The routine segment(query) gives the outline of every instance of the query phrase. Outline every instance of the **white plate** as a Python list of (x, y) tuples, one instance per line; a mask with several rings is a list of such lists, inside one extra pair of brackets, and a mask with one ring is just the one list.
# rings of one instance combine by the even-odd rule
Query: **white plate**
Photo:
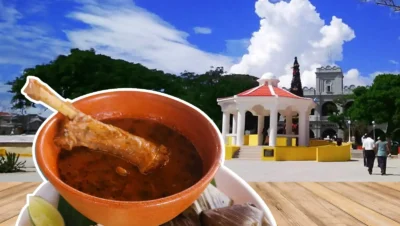
[[(266, 214), (267, 218), (272, 226), (277, 226), (276, 222), (272, 214), (267, 206), (258, 194), (242, 179), (236, 174), (225, 166), (221, 166), (216, 175), (215, 176), (215, 181), (218, 189), (234, 200), (235, 203), (238, 204), (249, 202), (254, 204)], [(53, 206), (58, 207), (59, 195), (55, 189), (50, 183), (46, 181), (41, 184), (32, 194), (27, 195), (27, 204), (23, 208), (20, 213), (16, 225), (19, 226), (32, 226), (29, 217), (27, 209), (28, 201), (28, 197), (32, 195), (40, 196), (50, 202)]]

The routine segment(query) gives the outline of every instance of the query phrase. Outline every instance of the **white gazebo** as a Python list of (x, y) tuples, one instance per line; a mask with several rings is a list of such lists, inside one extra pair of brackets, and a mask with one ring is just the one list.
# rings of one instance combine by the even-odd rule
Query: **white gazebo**
[[(286, 118), (286, 133), (285, 137), (297, 137), (299, 146), (308, 146), (309, 140), (309, 116), (313, 108), (317, 105), (311, 98), (306, 98), (300, 97), (278, 87), (279, 80), (270, 73), (267, 73), (258, 80), (259, 86), (245, 91), (231, 97), (217, 99), (218, 104), (221, 106), (223, 114), (222, 127), (222, 136), (226, 142), (228, 136), (232, 136), (235, 145), (242, 146), (244, 142), (245, 115), (246, 111), (250, 111), (253, 115), (258, 116), (258, 127), (257, 131), (258, 137), (258, 145), (262, 145), (262, 134), (265, 116), (270, 116), (269, 134), (269, 146), (276, 146), (278, 119), (278, 112)], [(292, 116), (299, 115), (298, 135), (293, 135), (292, 130)], [(233, 116), (232, 129), (232, 133), (229, 135), (230, 117), (231, 113)]]

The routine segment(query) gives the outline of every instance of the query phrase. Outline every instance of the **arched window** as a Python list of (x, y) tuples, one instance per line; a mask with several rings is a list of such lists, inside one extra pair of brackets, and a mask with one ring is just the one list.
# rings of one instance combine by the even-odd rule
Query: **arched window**
[(322, 116), (329, 116), (329, 115), (334, 113), (338, 111), (336, 104), (331, 101), (326, 101), (328, 102), (323, 103), (322, 108)]
[(332, 92), (332, 81), (328, 80), (326, 82), (325, 89), (327, 93)]

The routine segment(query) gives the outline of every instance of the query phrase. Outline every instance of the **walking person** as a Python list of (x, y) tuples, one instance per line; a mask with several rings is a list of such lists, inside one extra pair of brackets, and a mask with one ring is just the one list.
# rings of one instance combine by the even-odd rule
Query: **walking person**
[[(381, 140), (380, 137), (378, 137), (376, 142), (375, 143), (375, 150), (376, 148), (375, 152), (377, 152), (378, 142), (382, 141)], [(378, 168), (382, 167), (381, 166), (381, 163), (378, 159), (377, 163), (378, 161)]]
[(371, 135), (366, 135), (366, 138), (364, 139), (363, 146), (362, 146), (365, 153), (366, 161), (366, 166), (367, 164), (369, 174), (371, 175), (373, 170), (373, 167), (375, 159), (375, 141), (369, 136)]
[(268, 129), (269, 128), (264, 127), (262, 132), (263, 134), (263, 144), (265, 145), (269, 145)]
[(376, 141), (377, 156), (378, 164), (381, 169), (381, 175), (386, 175), (387, 155), (388, 157), (389, 151), (388, 143), (386, 140), (382, 139), (379, 138), (377, 142)]
[(364, 146), (364, 142), (367, 136), (367, 134), (364, 134), (361, 139), (362, 143), (363, 151), (363, 157), (364, 167), (367, 167), (367, 159), (365, 153)]

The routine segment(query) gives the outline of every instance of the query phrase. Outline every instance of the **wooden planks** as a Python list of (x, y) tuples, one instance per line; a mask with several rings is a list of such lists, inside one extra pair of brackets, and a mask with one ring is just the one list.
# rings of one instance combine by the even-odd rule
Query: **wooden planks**
[(387, 182), (382, 182), (378, 183), (378, 184), (391, 188), (395, 190), (400, 191), (400, 182), (389, 182), (391, 183)]
[(18, 214), (17, 216), (11, 218), (5, 221), (0, 223), (0, 226), (15, 226), (18, 218)]
[(0, 226), (15, 225), (16, 220), (19, 213), (22, 208), (26, 203), (26, 195), (32, 193), (37, 187), (41, 183), (34, 183), (30, 182), (28, 183), (24, 183), (18, 182), (20, 183), (0, 183)]
[(400, 226), (400, 183), (340, 183), (334, 182), (318, 183), (312, 182), (294, 183), (249, 183), (261, 196), (267, 204), (276, 219), (278, 225), (302, 225), (306, 226), (311, 225), (346, 225), (350, 226), (357, 225), (367, 225), (374, 226), (379, 225), (396, 226)]
[(340, 191), (334, 191), (320, 184), (316, 183), (301, 183), (301, 185), (319, 196), (323, 198), (332, 204), (338, 207), (358, 220), (364, 224), (373, 226), (375, 225), (396, 226), (400, 224), (387, 217), (358, 203), (339, 194)]
[(284, 226), (289, 225), (302, 225), (317, 226), (317, 224), (307, 217), (308, 216), (298, 209), (283, 195), (280, 192), (273, 184), (267, 183), (256, 183), (252, 185), (256, 191), (263, 199), (271, 209), (272, 213), (280, 225)]
[(363, 224), (339, 208), (302, 186), (297, 183), (275, 183), (276, 187), (280, 190), (282, 194), (288, 198), (292, 203), (298, 209), (304, 213), (314, 222), (318, 225), (355, 225), (353, 226), (363, 225)]
[[(264, 200), (271, 210), (279, 226), (289, 226), (293, 225), (300, 226), (354, 226), (365, 225), (374, 226), (378, 225), (393, 226), (400, 226), (400, 182), (388, 183), (384, 182), (376, 183), (345, 183), (329, 182), (323, 183), (305, 182), (301, 183), (289, 182), (273, 183), (259, 182), (250, 184)], [(26, 202), (26, 195), (33, 192), (40, 183), (0, 183), (0, 226), (10, 226), (15, 225), (19, 212)]]

